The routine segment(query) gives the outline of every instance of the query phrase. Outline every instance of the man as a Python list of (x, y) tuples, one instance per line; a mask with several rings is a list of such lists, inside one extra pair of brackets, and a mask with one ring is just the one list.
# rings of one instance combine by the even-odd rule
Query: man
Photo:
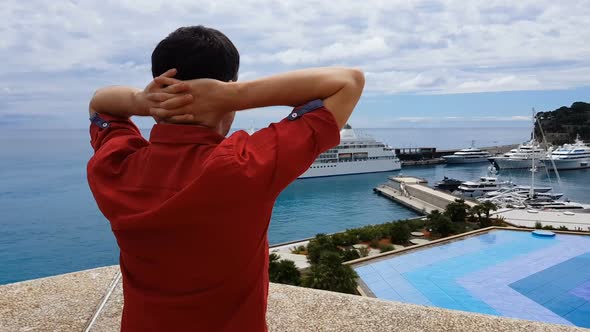
[[(240, 56), (231, 41), (218, 30), (198, 26), (178, 29), (157, 45), (152, 56), (152, 69), (155, 79), (144, 90), (122, 87), (110, 87), (98, 90), (90, 103), (90, 136), (95, 153), (88, 164), (88, 182), (100, 209), (110, 223), (120, 248), (120, 265), (123, 277), (124, 303), (122, 331), (264, 331), (268, 283), (268, 252), (267, 231), (274, 202), (280, 192), (306, 170), (320, 153), (339, 143), (339, 129), (343, 127), (360, 97), (364, 84), (364, 75), (357, 70), (342, 68), (321, 68), (296, 71), (246, 82), (236, 82)], [(236, 111), (276, 105), (299, 106), (284, 120), (250, 135), (240, 130), (226, 138)], [(144, 139), (129, 116), (154, 116), (157, 122), (152, 129), (149, 141)]]

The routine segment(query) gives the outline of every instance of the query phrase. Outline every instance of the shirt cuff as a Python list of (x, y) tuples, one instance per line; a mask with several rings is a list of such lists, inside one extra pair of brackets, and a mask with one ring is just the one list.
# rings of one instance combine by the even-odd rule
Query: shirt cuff
[(314, 111), (323, 107), (323, 100), (319, 99), (316, 99), (298, 107), (294, 108), (287, 118), (288, 120), (292, 121), (297, 119), (309, 112), (310, 112)]

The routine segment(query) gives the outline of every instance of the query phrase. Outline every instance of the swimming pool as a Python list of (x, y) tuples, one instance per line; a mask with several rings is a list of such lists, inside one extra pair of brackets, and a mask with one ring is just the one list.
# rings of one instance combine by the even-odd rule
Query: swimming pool
[(539, 237), (523, 231), (494, 230), (489, 232), (438, 245), (428, 246), (418, 250), (359, 263), (354, 268), (363, 282), (363, 287), (378, 298), (516, 318), (560, 324), (590, 327), (590, 236), (559, 234), (552, 238)]

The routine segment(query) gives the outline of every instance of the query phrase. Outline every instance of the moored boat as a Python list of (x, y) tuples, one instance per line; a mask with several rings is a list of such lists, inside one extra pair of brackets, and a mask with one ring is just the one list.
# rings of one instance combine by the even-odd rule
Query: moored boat
[(557, 169), (558, 170), (566, 170), (590, 168), (590, 146), (583, 142), (578, 136), (573, 144), (566, 144), (556, 149), (546, 158), (542, 160), (547, 168), (551, 170)]
[(372, 138), (366, 137), (359, 137), (348, 123), (340, 132), (341, 141), (339, 145), (319, 155), (310, 167), (299, 179), (304, 178), (335, 176), (393, 171), (401, 169), (401, 164), (392, 148)]
[(458, 189), (458, 188), (464, 181), (459, 180), (455, 179), (449, 178), (445, 176), (442, 180), (436, 183), (435, 186), (436, 189), (445, 190), (451, 192), (452, 192)]
[(457, 190), (457, 193), (463, 196), (468, 197), (480, 197), (486, 193), (495, 191), (499, 190), (503, 188), (510, 188), (515, 186), (512, 182), (508, 181), (500, 181), (495, 177), (482, 177), (477, 181), (467, 181), (460, 185)]
[(488, 152), (475, 147), (474, 145), (474, 141), (472, 141), (472, 147), (468, 148), (458, 151), (451, 155), (446, 155), (442, 157), (447, 163), (452, 164), (460, 164), (473, 163), (486, 162), (489, 158), (493, 156)]
[(508, 152), (500, 156), (492, 157), (488, 159), (497, 169), (524, 169), (531, 168), (534, 159), (534, 165), (538, 167), (543, 165), (540, 159), (547, 156), (547, 152), (540, 147), (534, 140), (530, 140), (530, 141), (520, 145), (518, 148), (512, 149)]

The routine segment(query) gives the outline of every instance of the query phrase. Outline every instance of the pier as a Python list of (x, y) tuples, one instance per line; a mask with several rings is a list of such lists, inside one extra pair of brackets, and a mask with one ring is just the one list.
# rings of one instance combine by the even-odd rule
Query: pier
[[(374, 191), (394, 201), (422, 214), (426, 214), (435, 210), (444, 211), (447, 205), (454, 202), (460, 197), (455, 196), (448, 193), (433, 189), (427, 186), (427, 181), (421, 178), (406, 176), (390, 176), (388, 182), (375, 188)], [(469, 201), (464, 202), (471, 207), (477, 204)]]

